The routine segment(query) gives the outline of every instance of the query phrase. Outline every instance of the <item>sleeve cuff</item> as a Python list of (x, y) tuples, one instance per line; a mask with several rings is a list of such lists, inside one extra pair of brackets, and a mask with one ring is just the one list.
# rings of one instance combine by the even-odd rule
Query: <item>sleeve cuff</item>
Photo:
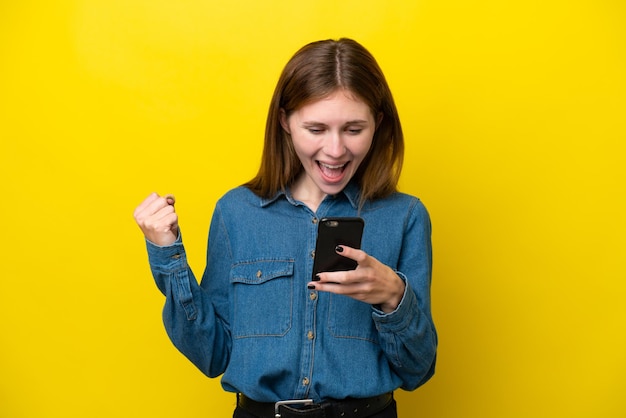
[(147, 250), (150, 264), (154, 266), (158, 266), (162, 268), (174, 268), (182, 261), (184, 262), (186, 258), (185, 251), (182, 241), (182, 235), (179, 233), (177, 240), (172, 244), (165, 246), (158, 245), (146, 239)]

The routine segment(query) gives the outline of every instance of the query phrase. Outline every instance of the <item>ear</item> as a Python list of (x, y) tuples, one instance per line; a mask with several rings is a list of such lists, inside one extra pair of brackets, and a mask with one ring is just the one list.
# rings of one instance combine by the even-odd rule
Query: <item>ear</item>
[(380, 125), (384, 117), (383, 112), (379, 112), (377, 116), (376, 124), (376, 128), (378, 128)]
[(287, 134), (291, 134), (289, 128), (288, 120), (286, 112), (282, 107), (280, 110), (280, 123), (283, 129)]

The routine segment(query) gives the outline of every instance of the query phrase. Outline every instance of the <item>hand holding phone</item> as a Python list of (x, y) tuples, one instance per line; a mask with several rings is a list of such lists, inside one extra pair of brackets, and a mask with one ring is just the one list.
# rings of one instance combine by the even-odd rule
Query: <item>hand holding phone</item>
[(313, 276), (312, 280), (317, 281), (316, 274), (324, 272), (354, 270), (357, 266), (356, 261), (342, 256), (335, 251), (337, 245), (345, 245), (356, 249), (360, 249), (363, 230), (364, 228), (364, 219), (356, 217), (335, 217), (331, 218), (324, 218), (319, 221), (313, 270)]

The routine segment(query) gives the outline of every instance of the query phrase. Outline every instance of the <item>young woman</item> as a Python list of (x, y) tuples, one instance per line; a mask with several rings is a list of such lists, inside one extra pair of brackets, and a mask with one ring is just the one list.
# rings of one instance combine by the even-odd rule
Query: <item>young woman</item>
[[(394, 389), (414, 390), (434, 375), (437, 337), (431, 314), (431, 227), (427, 210), (417, 198), (396, 191), (402, 163), (404, 146), (400, 120), (386, 79), (372, 55), (356, 41), (344, 39), (313, 42), (296, 53), (284, 68), (271, 101), (260, 170), (254, 180), (225, 194), (216, 205), (209, 233), (206, 269), (199, 285), (188, 267), (172, 196), (149, 195), (135, 210), (135, 218), (146, 238), (150, 265), (159, 290), (165, 295), (164, 324), (173, 344), (207, 376), (221, 376), (224, 389), (238, 394), (234, 417), (262, 417), (396, 417)], [(323, 272), (311, 281), (318, 222), (324, 217), (360, 217), (365, 221), (361, 250), (339, 245), (335, 251), (358, 264), (355, 270)]]

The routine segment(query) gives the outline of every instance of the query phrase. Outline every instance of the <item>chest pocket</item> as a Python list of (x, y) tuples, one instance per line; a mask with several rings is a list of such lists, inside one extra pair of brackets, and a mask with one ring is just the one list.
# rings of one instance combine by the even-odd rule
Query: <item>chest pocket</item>
[(234, 338), (259, 337), (273, 337), (285, 335), (292, 326), (294, 261), (290, 259), (269, 259), (265, 260), (253, 260), (235, 264), (231, 269), (230, 280), (233, 290), (231, 328)]

